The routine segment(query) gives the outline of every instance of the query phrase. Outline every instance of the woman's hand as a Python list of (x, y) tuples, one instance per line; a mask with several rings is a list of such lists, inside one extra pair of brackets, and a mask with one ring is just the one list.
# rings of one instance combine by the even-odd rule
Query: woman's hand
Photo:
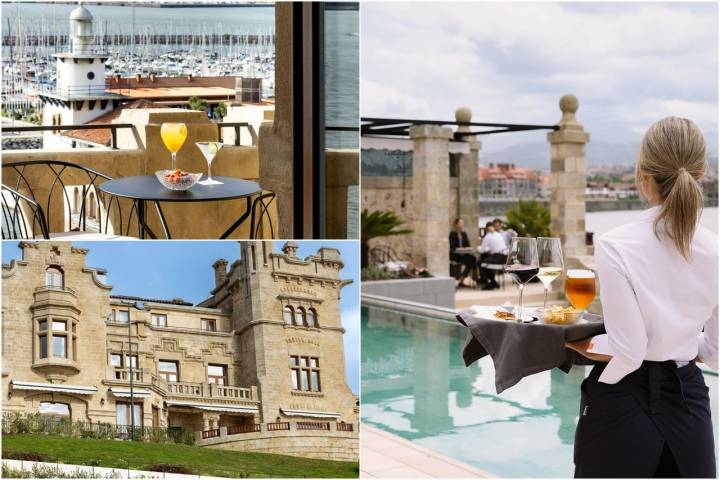
[(604, 362), (609, 362), (612, 358), (610, 355), (591, 353), (587, 351), (590, 346), (591, 340), (589, 337), (588, 339), (580, 340), (573, 342), (566, 342), (565, 344), (566, 348), (573, 350), (589, 359)]

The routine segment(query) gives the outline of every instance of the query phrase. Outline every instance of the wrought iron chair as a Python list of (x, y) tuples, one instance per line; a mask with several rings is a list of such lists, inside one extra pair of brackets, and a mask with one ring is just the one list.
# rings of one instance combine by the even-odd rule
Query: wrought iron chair
[[(116, 197), (104, 193), (97, 187), (101, 184), (113, 178), (83, 166), (63, 161), (51, 160), (31, 160), (2, 165), (3, 185), (3, 238), (28, 238), (37, 236), (33, 225), (37, 223), (43, 238), (60, 238), (74, 234), (70, 232), (89, 232), (95, 234), (100, 238), (110, 235), (128, 235), (131, 229), (133, 213), (137, 219), (135, 203), (124, 217), (122, 205)], [(59, 233), (50, 233), (53, 212), (54, 200), (62, 203), (63, 220), (66, 230)], [(12, 225), (8, 222), (28, 217), (31, 212), (33, 220), (30, 229)], [(44, 185), (34, 184), (33, 178), (42, 179)], [(47, 198), (38, 198), (39, 194), (44, 196), (47, 191)], [(73, 187), (71, 195), (69, 187)], [(8, 214), (4, 214), (7, 206)]]
[(48, 228), (45, 221), (45, 215), (40, 205), (30, 198), (20, 193), (9, 187), (2, 185), (0, 195), (2, 214), (2, 239), (33, 239), (41, 236), (45, 239), (50, 239)]
[[(253, 200), (251, 213), (250, 234), (250, 239), (256, 239), (259, 231), (264, 225), (263, 220), (266, 219), (270, 230), (270, 238), (275, 240), (274, 227), (272, 221), (272, 217), (269, 210), (270, 206), (275, 199), (275, 192), (265, 191)], [(258, 209), (260, 213), (256, 213)]]

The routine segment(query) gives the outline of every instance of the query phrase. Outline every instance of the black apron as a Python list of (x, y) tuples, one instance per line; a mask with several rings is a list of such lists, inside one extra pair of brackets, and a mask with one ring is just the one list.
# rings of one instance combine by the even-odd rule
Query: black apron
[(679, 369), (674, 361), (658, 362), (645, 361), (639, 369), (629, 374), (616, 384), (601, 383), (597, 381), (607, 363), (596, 364), (581, 386), (580, 415), (576, 431), (574, 450), (575, 478), (649, 478), (666, 475), (676, 467), (677, 476), (688, 478), (716, 478), (716, 460), (708, 389), (701, 371), (693, 361)]

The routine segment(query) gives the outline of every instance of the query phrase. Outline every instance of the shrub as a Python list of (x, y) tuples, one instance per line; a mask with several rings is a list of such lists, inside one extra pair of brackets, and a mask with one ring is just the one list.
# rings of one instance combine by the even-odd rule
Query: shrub
[(523, 201), (519, 200), (517, 206), (513, 209), (507, 212), (507, 224), (522, 237), (537, 237), (550, 235), (550, 212), (545, 206), (534, 200)]
[(171, 464), (154, 464), (146, 468), (150, 471), (167, 473), (188, 474), (193, 474), (192, 469), (188, 467), (183, 465)]
[(3, 458), (10, 460), (21, 460), (26, 461), (45, 462), (48, 460), (47, 456), (43, 454), (32, 452), (3, 452)]

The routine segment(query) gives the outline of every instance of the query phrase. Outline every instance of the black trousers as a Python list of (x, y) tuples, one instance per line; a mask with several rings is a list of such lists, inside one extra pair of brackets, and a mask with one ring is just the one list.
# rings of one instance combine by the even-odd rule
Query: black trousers
[(477, 263), (476, 257), (471, 254), (451, 254), (451, 260), (455, 261), (464, 265), (464, 269), (461, 275), (461, 279), (466, 277), (470, 275), (475, 268)]
[[(506, 263), (507, 255), (498, 253), (491, 254), (487, 253), (481, 255), (481, 263), (496, 264), (501, 264), (501, 265)], [(481, 268), (480, 273), (480, 279), (482, 284), (488, 284), (497, 285), (497, 282), (495, 280), (495, 273), (496, 271), (485, 268)]]
[(606, 364), (597, 364), (581, 385), (580, 415), (576, 431), (574, 452), (575, 478), (651, 478), (655, 477), (716, 478), (716, 462), (709, 396), (702, 373), (694, 362), (679, 368), (672, 362), (655, 362), (645, 361), (640, 368), (613, 385), (597, 382)]

